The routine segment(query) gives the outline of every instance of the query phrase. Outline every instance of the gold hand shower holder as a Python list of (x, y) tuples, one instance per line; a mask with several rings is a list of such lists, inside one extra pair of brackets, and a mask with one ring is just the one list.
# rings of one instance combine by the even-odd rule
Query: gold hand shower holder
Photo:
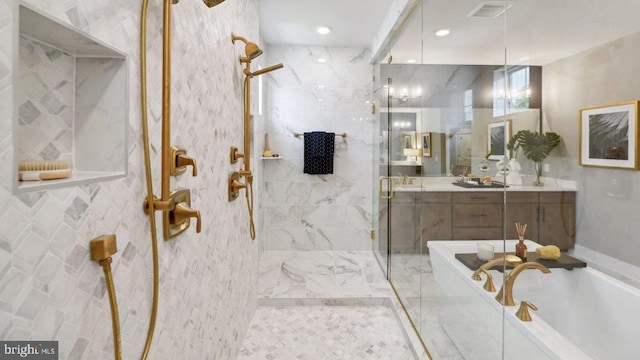
[[(243, 123), (244, 127), (243, 146), (243, 152), (239, 152), (238, 148), (234, 146), (230, 147), (230, 163), (235, 164), (241, 157), (243, 160), (243, 169), (239, 171), (235, 171), (229, 174), (228, 179), (228, 198), (230, 202), (238, 198), (241, 189), (245, 189), (245, 195), (249, 216), (250, 239), (255, 240), (255, 226), (253, 216), (253, 177), (251, 169), (250, 148), (251, 115), (250, 112), (250, 79), (268, 72), (282, 68), (283, 64), (278, 64), (252, 72), (250, 68), (251, 61), (263, 53), (257, 44), (247, 41), (244, 37), (238, 36), (232, 33), (231, 38), (232, 42), (241, 41), (245, 44), (245, 56), (239, 56), (239, 62), (244, 65), (243, 73), (245, 77), (243, 84)], [(240, 176), (245, 178), (245, 184), (240, 182)]]

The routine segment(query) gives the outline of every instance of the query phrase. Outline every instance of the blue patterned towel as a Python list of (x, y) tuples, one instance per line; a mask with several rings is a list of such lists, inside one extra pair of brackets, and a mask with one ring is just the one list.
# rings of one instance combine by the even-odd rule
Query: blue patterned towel
[(311, 174), (333, 174), (333, 161), (335, 138), (335, 133), (319, 132), (304, 132), (304, 173)]

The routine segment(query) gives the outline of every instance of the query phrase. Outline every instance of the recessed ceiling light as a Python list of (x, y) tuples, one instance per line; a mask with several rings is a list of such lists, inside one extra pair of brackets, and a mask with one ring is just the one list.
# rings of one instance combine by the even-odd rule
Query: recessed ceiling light
[(320, 90), (321, 89), (325, 88), (325, 85), (320, 84), (317, 86)]
[(316, 27), (317, 34), (325, 35), (329, 34), (332, 30), (332, 28), (328, 26), (320, 26)]
[(436, 31), (435, 35), (441, 37), (446, 36), (450, 34), (450, 30), (448, 29), (441, 29), (437, 31)]
[(328, 60), (324, 58), (320, 58), (316, 60), (321, 63), (326, 63), (327, 61)]
[(407, 63), (416, 63), (416, 60), (414, 59), (411, 59), (407, 60)]

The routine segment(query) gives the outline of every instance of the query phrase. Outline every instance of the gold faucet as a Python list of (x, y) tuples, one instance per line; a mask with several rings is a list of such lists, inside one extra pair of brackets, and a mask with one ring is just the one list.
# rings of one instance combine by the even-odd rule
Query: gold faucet
[(473, 280), (480, 281), (481, 279), (480, 273), (484, 273), (487, 275), (487, 279), (483, 287), (486, 290), (490, 292), (494, 292), (495, 288), (493, 284), (492, 277), (488, 270), (497, 265), (506, 262), (507, 266), (513, 267), (521, 263), (523, 261), (514, 255), (507, 255), (504, 257), (500, 257), (492, 260), (486, 263), (481, 266), (473, 273), (472, 278)]
[(520, 307), (516, 313), (516, 315), (521, 321), (528, 322), (532, 321), (532, 319), (528, 310), (529, 307), (533, 310), (537, 310), (536, 306), (530, 302), (526, 301), (522, 301)]
[[(394, 184), (399, 185), (412, 185), (414, 179), (410, 178), (408, 175), (399, 173), (398, 176), (400, 178), (394, 179)], [(402, 180), (399, 179), (401, 178)]]
[[(505, 282), (498, 293), (495, 298), (498, 302), (506, 306), (515, 306), (515, 303), (513, 299), (513, 288), (515, 280), (520, 273), (525, 270), (530, 268), (539, 270), (546, 274), (551, 272), (548, 268), (541, 264), (536, 262), (527, 262), (519, 265), (514, 268), (506, 277)], [(504, 304), (503, 301), (503, 291), (504, 293)]]

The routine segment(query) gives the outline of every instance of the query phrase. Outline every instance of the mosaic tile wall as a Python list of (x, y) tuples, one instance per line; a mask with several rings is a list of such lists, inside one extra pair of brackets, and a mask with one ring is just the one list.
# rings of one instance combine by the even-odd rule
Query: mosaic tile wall
[(18, 101), (19, 137), (17, 152), (19, 160), (72, 160), (73, 134), (73, 123), (74, 75), (75, 61), (74, 57), (64, 52), (20, 35), (19, 42), (19, 82), (24, 85), (19, 89)]
[[(265, 250), (371, 250), (372, 185), (373, 125), (376, 115), (371, 115), (371, 83), (373, 68), (369, 63), (370, 51), (361, 48), (283, 47), (272, 46), (268, 50), (269, 64), (284, 63), (285, 67), (267, 78), (267, 115), (264, 130), (269, 133), (271, 150), (284, 158), (277, 161), (263, 161), (265, 189), (263, 198)], [(336, 137), (333, 175), (309, 175), (303, 173), (303, 139), (293, 136), (306, 131), (347, 132), (347, 138)], [(319, 58), (327, 59), (325, 63), (318, 63)]]
[[(78, 28), (131, 56), (129, 75), (130, 95), (129, 104), (128, 175), (123, 179), (83, 186), (36, 192), (16, 196), (12, 194), (14, 172), (13, 121), (13, 70), (12, 60), (17, 43), (13, 33), (15, 0), (0, 0), (0, 340), (59, 340), (60, 359), (113, 359), (109, 306), (101, 268), (89, 259), (88, 241), (102, 234), (115, 233), (118, 239), (118, 252), (114, 257), (113, 269), (119, 303), (123, 342), (123, 359), (134, 359), (140, 356), (145, 340), (151, 306), (152, 292), (149, 219), (140, 210), (145, 191), (140, 115), (139, 23), (141, 2), (124, 0), (105, 1), (91, 0), (78, 1), (28, 0), (27, 4)], [(228, 164), (229, 145), (241, 143), (242, 112), (241, 69), (237, 59), (244, 49), (231, 43), (230, 35), (233, 31), (253, 40), (258, 37), (258, 0), (227, 1), (210, 10), (200, 1), (183, 1), (173, 7), (172, 139), (174, 144), (185, 146), (198, 163), (198, 177), (182, 176), (172, 180), (172, 187), (192, 188), (192, 205), (202, 213), (202, 233), (196, 235), (194, 229), (170, 242), (159, 241), (161, 286), (159, 315), (150, 359), (234, 359), (239, 350), (257, 303), (258, 241), (250, 241), (247, 224), (246, 203), (238, 201), (228, 204), (226, 190), (227, 174), (238, 166)], [(149, 114), (155, 191), (159, 194), (160, 158), (161, 1), (152, 1), (149, 6), (148, 59)], [(47, 147), (39, 140), (23, 147), (37, 150)], [(21, 115), (34, 114), (24, 110)]]

